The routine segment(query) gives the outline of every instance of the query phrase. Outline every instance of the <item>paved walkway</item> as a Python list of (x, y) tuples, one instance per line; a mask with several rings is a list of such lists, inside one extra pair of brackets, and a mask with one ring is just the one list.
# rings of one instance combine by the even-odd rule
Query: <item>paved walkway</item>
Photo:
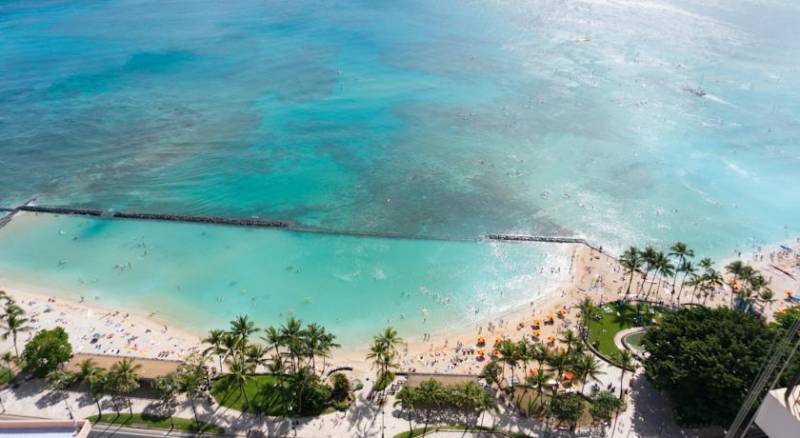
[[(277, 437), (283, 436), (316, 438), (333, 437), (380, 437), (383, 422), (386, 438), (409, 429), (408, 421), (393, 405), (394, 399), (390, 396), (383, 409), (365, 398), (368, 387), (357, 394), (356, 402), (347, 411), (329, 414), (314, 418), (294, 421), (287, 419), (255, 416), (228, 409), (207, 401), (197, 403), (200, 419), (225, 427), (227, 432), (242, 435), (257, 430), (264, 436)], [(630, 386), (630, 396), (633, 403), (618, 419), (616, 432), (613, 436), (621, 437), (692, 436), (676, 426), (669, 420), (671, 410), (667, 402), (638, 374), (630, 378), (627, 372), (623, 384), (626, 389)], [(8, 388), (0, 392), (6, 413), (51, 418), (81, 418), (97, 414), (96, 405), (86, 394), (74, 392), (54, 393), (48, 391), (44, 381), (32, 380), (15, 389)], [(486, 413), (483, 424), (488, 427), (495, 426), (502, 429), (525, 433), (533, 437), (550, 436), (573, 436), (565, 431), (548, 434), (542, 424), (516, 416), (501, 405), (498, 413)], [(619, 392), (621, 374), (619, 369), (604, 363), (600, 385), (604, 387), (610, 384)], [(133, 399), (133, 412), (140, 412), (153, 405), (153, 399)], [(183, 401), (176, 411), (176, 417), (193, 418), (189, 402)], [(103, 401), (104, 415), (114, 415), (109, 397)], [(602, 434), (596, 431), (592, 436), (612, 436), (610, 427)], [(113, 433), (113, 427), (98, 425), (95, 430), (101, 430), (105, 427)], [(580, 436), (589, 436), (588, 431), (583, 431)], [(415, 423), (414, 427), (422, 426)]]

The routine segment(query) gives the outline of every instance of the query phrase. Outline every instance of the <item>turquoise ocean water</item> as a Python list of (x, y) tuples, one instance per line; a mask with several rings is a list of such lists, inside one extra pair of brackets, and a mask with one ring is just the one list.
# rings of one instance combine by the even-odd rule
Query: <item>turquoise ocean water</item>
[[(581, 236), (615, 250), (631, 243), (687, 241), (703, 253), (721, 258), (737, 248), (795, 237), (800, 206), (800, 40), (794, 36), (800, 5), (790, 0), (722, 1), (654, 0), (638, 2), (487, 0), (395, 1), (165, 1), (143, 0), (78, 1), (35, 0), (0, 3), (0, 205), (12, 206), (36, 196), (41, 204), (282, 219), (335, 229), (409, 234), (469, 240), (491, 231)], [(32, 280), (74, 291), (92, 280), (111, 299), (133, 304), (156, 296), (188, 311), (178, 312), (188, 326), (219, 323), (206, 313), (223, 306), (225, 315), (253, 308), (267, 322), (292, 310), (309, 318), (323, 318), (326, 297), (336, 295), (342, 307), (360, 303), (358, 315), (336, 323), (349, 332), (367, 331), (386, 322), (380, 305), (414, 289), (390, 315), (421, 319), (421, 308), (440, 313), (433, 321), (459, 321), (457, 315), (474, 315), (480, 295), (503, 289), (520, 302), (551, 287), (557, 279), (534, 275), (543, 264), (565, 264), (564, 255), (549, 247), (437, 241), (365, 239), (219, 228), (157, 224), (92, 222), (42, 217), (0, 230), (0, 278)], [(141, 261), (124, 251), (138, 236), (153, 248)], [(431, 289), (457, 298), (454, 304), (426, 305)], [(215, 301), (223, 290), (240, 298)], [(121, 271), (113, 265), (130, 261), (133, 268)], [(63, 237), (90, 232), (76, 241)]]

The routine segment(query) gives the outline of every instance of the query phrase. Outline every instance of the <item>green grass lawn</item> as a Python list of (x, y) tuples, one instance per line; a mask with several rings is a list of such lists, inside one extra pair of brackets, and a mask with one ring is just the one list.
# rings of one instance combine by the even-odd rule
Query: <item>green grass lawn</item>
[(14, 374), (12, 370), (8, 368), (4, 367), (0, 367), (0, 385), (2, 385), (10, 382), (14, 378)]
[[(287, 377), (276, 375), (263, 374), (254, 376), (244, 385), (244, 394), (230, 376), (223, 376), (212, 383), (211, 394), (220, 405), (244, 412), (255, 413), (272, 416), (297, 416), (297, 412), (291, 409), (295, 401), (295, 397)], [(339, 410), (345, 410), (349, 407), (352, 397), (345, 400), (335, 400), (330, 397), (330, 387), (318, 383), (319, 392), (309, 388), (304, 397), (301, 416), (314, 416)], [(316, 403), (310, 403), (310, 398), (316, 394), (320, 394)]]
[(225, 375), (214, 382), (210, 392), (217, 402), (223, 406), (245, 412), (253, 412), (253, 409), (245, 406), (246, 402), (262, 401), (266, 398), (273, 402), (265, 404), (268, 408), (264, 414), (280, 416), (289, 414), (289, 401), (285, 396), (287, 386), (282, 379), (274, 375), (257, 375), (246, 383), (244, 387), (244, 395), (242, 395), (239, 386)]
[[(628, 328), (651, 325), (651, 319), (661, 320), (663, 313), (663, 309), (643, 305), (637, 306), (633, 304), (628, 304), (623, 307), (619, 306), (614, 303), (608, 303), (597, 310), (601, 316), (600, 320), (592, 319), (588, 323), (589, 332), (588, 341), (597, 347), (602, 354), (613, 360), (618, 356), (619, 351), (614, 343), (614, 336), (620, 331)], [(610, 308), (610, 312), (603, 310)], [(651, 314), (651, 309), (656, 312)]]
[[(94, 415), (87, 418), (90, 422), (95, 423), (107, 424), (115, 426), (122, 426), (147, 429), (171, 429), (171, 421), (169, 417), (160, 417), (135, 413), (131, 416), (128, 412), (119, 414), (105, 414), (98, 422), (98, 416)], [(218, 426), (209, 424), (203, 422), (195, 423), (194, 420), (181, 418), (174, 418), (175, 430), (196, 433), (201, 432), (205, 434), (218, 435), (224, 433), (224, 429)]]

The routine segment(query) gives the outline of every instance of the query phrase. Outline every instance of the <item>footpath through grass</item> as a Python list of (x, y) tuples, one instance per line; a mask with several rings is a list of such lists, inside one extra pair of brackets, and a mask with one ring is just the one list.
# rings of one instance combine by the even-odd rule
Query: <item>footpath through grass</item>
[[(94, 415), (87, 418), (92, 423), (108, 424), (114, 426), (147, 429), (172, 430), (195, 433), (201, 433), (211, 435), (220, 435), (224, 433), (224, 428), (203, 422), (196, 423), (194, 420), (174, 417), (171, 422), (170, 417), (165, 417), (134, 413), (132, 416), (128, 413), (115, 414), (104, 414), (98, 421), (98, 416)], [(172, 429), (172, 421), (174, 421), (174, 429)]]
[(617, 360), (619, 351), (614, 342), (615, 335), (622, 330), (634, 327), (649, 326), (661, 320), (664, 312), (662, 308), (654, 307), (642, 304), (623, 304), (619, 302), (612, 302), (598, 308), (598, 312), (588, 323), (589, 334), (587, 340), (604, 355), (613, 361)]

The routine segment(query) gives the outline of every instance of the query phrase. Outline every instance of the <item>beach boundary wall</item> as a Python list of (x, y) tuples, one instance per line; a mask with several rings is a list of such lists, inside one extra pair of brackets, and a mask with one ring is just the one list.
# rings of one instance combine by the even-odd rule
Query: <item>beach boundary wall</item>
[(598, 249), (583, 238), (575, 237), (526, 235), (522, 234), (488, 234), (474, 238), (452, 238), (381, 232), (330, 229), (322, 227), (308, 226), (292, 221), (255, 218), (244, 218), (163, 213), (151, 213), (120, 211), (71, 207), (60, 207), (33, 205), (34, 198), (24, 204), (14, 208), (0, 207), (0, 211), (8, 213), (0, 219), (0, 229), (14, 218), (19, 212), (28, 212), (40, 214), (83, 216), (99, 219), (120, 219), (186, 223), (279, 229), (288, 231), (359, 237), (385, 238), (409, 240), (452, 241), (476, 241), (487, 240), (505, 242), (525, 242), (584, 245), (601, 252), (603, 248)]

